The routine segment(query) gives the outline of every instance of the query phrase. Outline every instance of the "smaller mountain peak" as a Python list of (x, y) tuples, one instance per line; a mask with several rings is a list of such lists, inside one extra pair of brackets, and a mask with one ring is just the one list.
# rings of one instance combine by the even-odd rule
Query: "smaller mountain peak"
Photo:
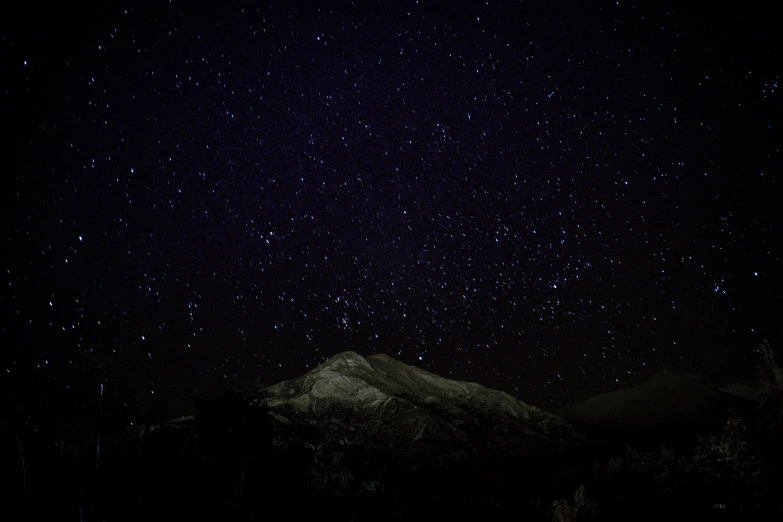
[(359, 354), (353, 351), (346, 351), (335, 354), (317, 368), (316, 371), (320, 369), (322, 371), (327, 369), (333, 371), (345, 368), (352, 368), (361, 367), (369, 369), (372, 369), (367, 360)]
[(663, 369), (648, 378), (645, 382), (649, 384), (659, 384), (663, 382), (677, 382), (691, 385), (712, 386), (711, 379), (707, 376), (696, 373), (669, 369)]
[(348, 350), (349, 351), (340, 352), (336, 354), (329, 358), (329, 360), (344, 359), (364, 359), (361, 355), (354, 351)]
[(391, 360), (398, 360), (384, 353), (377, 353), (379, 354), (374, 354), (370, 356), (368, 356), (368, 359), (375, 359), (388, 361)]

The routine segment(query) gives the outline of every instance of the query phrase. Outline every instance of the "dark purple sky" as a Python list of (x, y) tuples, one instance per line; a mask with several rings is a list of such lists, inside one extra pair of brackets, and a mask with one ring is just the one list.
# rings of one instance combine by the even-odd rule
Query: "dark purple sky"
[(780, 337), (780, 286), (779, 73), (768, 17), (737, 4), (705, 11), (675, 3), (598, 2), (592, 8), (564, 2), (307, 2), (277, 2), (220, 8), (173, 0), (44, 11), (29, 6), (26, 17), (0, 17), (1, 97), (6, 132), (2, 230), (2, 377), (6, 405), (35, 413), (41, 402), (69, 404), (74, 387), (103, 385), (120, 400), (186, 402), (197, 393), (235, 381), (274, 381), (302, 374), (336, 352), (384, 353), (451, 378), (476, 381), (546, 407), (635, 383), (663, 368), (720, 373), (753, 367), (753, 347), (761, 337)]

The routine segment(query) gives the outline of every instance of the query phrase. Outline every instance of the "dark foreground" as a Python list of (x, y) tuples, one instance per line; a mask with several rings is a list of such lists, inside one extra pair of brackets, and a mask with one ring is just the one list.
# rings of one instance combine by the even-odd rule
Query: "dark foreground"
[(749, 520), (781, 518), (781, 462), (780, 401), (769, 400), (757, 409), (730, 416), (723, 427), (690, 447), (641, 451), (613, 444), (546, 462), (521, 460), (499, 448), (496, 452), (472, 454), (467, 448), (463, 459), (442, 466), (430, 455), (423, 454), (418, 463), (388, 454), (353, 449), (336, 441), (323, 444), (315, 430), (290, 426), (283, 435), (265, 407), (251, 401), (246, 392), (230, 391), (200, 403), (193, 419), (102, 437), (99, 454), (96, 441), (85, 435), (53, 443), (52, 437), (22, 438), (11, 423), (4, 424), (2, 519), (125, 520), (263, 520), (291, 516), (325, 516), (337, 520), (622, 520), (696, 519), (701, 520)]

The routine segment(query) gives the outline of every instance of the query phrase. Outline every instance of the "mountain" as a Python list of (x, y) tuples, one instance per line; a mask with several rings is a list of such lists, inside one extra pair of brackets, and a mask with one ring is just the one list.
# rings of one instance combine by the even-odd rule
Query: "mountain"
[[(505, 393), (473, 383), (450, 380), (383, 355), (362, 356), (350, 350), (334, 356), (301, 377), (268, 386), (257, 385), (249, 394), (223, 396), (200, 404), (195, 414), (143, 430), (150, 440), (169, 440), (155, 453), (146, 449), (147, 458), (154, 459), (156, 468), (168, 468), (167, 462), (174, 459), (178, 468), (187, 448), (196, 444), (198, 459), (225, 459), (225, 453), (236, 452), (238, 462), (261, 461), (274, 475), (254, 479), (263, 482), (266, 495), (286, 499), (293, 482), (298, 495), (316, 497), (340, 514), (363, 509), (367, 519), (377, 520), (380, 512), (396, 512), (395, 520), (411, 520), (430, 512), (454, 520), (474, 519), (509, 520), (508, 505), (518, 512), (547, 517), (551, 499), (537, 505), (529, 504), (534, 498), (560, 498), (572, 494), (584, 474), (590, 472), (597, 442), (584, 436), (558, 416), (525, 403)], [(521, 490), (528, 502), (518, 505)]]
[(663, 445), (692, 445), (696, 443), (698, 434), (710, 432), (724, 425), (730, 411), (747, 411), (757, 406), (758, 402), (752, 399), (753, 395), (742, 387), (732, 385), (720, 387), (704, 377), (693, 373), (663, 370), (635, 387), (599, 394), (580, 403), (559, 409), (557, 413), (564, 419), (585, 433), (609, 443), (631, 444), (637, 447), (659, 448)]
[(399, 451), (397, 455), (419, 454), (420, 449), (437, 444), (439, 458), (446, 458), (449, 448), (461, 453), (470, 450), (480, 451), (485, 447), (513, 449), (518, 454), (529, 453), (539, 455), (541, 451), (557, 452), (587, 444), (587, 440), (559, 417), (523, 402), (505, 393), (473, 383), (449, 380), (416, 367), (405, 364), (386, 355), (373, 355), (367, 357), (348, 351), (336, 355), (302, 377), (272, 385), (262, 390), (258, 401), (268, 406), (274, 419), (282, 424), (303, 423), (318, 427), (324, 436), (339, 436), (349, 445)]

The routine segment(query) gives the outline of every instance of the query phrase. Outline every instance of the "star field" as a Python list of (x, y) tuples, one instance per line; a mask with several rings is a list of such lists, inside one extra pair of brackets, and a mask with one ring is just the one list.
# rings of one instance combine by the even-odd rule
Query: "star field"
[(399, 2), (267, 3), (215, 7), (175, 1), (31, 13), (26, 24), (0, 36), (3, 61), (2, 106), (15, 125), (6, 141), (5, 216), (2, 221), (4, 375), (7, 403), (34, 411), (30, 390), (41, 389), (65, 402), (94, 360), (101, 361), (98, 382), (122, 400), (149, 401), (154, 394), (172, 411), (206, 389), (257, 378), (267, 382), (298, 376), (337, 352), (382, 353), (449, 377), (483, 383), (547, 408), (634, 383), (663, 368), (725, 373), (747, 364), (756, 340), (780, 335), (777, 308), (781, 298), (779, 233), (779, 67), (763, 16), (732, 7), (706, 12), (677, 5), (608, 2), (590, 7), (562, 2)]

